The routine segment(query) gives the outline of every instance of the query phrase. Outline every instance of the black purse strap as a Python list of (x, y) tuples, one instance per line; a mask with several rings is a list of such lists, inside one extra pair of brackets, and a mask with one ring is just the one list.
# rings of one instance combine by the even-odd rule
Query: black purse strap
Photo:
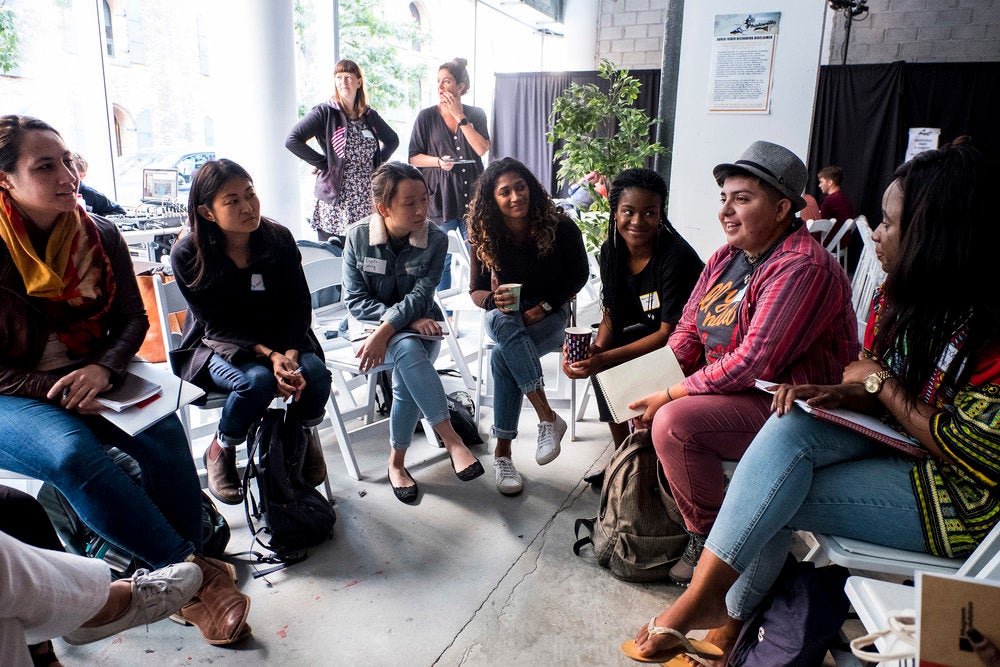
[[(590, 519), (580, 518), (575, 521), (574, 532), (577, 539), (573, 546), (573, 551), (576, 556), (581, 556), (581, 550), (588, 545), (593, 547), (593, 542), (594, 526), (598, 518), (596, 517)], [(585, 528), (588, 534), (581, 538), (580, 535), (581, 528)]]

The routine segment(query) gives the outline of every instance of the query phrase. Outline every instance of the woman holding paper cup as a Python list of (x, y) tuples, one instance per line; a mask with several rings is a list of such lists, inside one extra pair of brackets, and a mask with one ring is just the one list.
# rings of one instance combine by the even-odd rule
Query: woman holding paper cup
[[(589, 344), (590, 330), (568, 329), (562, 369), (567, 376), (574, 379), (592, 378), (598, 372), (663, 347), (680, 318), (684, 306), (704, 266), (694, 250), (677, 232), (667, 219), (664, 209), (667, 196), (667, 187), (662, 177), (653, 170), (639, 168), (625, 170), (614, 179), (609, 192), (610, 214), (608, 240), (601, 246), (600, 259), (602, 290), (602, 319), (594, 342)], [(620, 445), (629, 434), (628, 423), (614, 423), (603, 394), (595, 382), (594, 387), (601, 420), (608, 423), (616, 446)]]
[(419, 170), (403, 163), (391, 162), (380, 167), (373, 175), (371, 189), (376, 214), (349, 230), (344, 257), (344, 279), (345, 299), (352, 321), (375, 322), (375, 328), (359, 345), (357, 351), (361, 370), (370, 370), (389, 360), (393, 364), (392, 385), (393, 399), (390, 411), (390, 454), (388, 462), (388, 478), (396, 498), (405, 503), (415, 502), (419, 496), (417, 484), (405, 467), (405, 456), (421, 413), (442, 439), (457, 477), (462, 481), (470, 481), (485, 473), (482, 466), (452, 427), (443, 386), (433, 364), (440, 348), (440, 339), (430, 339), (443, 334), (439, 321), (444, 318), (434, 299), (435, 287), (442, 271), (447, 243), (446, 235), (427, 221), (428, 193), (426, 184)]
[[(707, 638), (727, 653), (741, 625), (769, 590), (784, 562), (794, 529), (827, 533), (955, 559), (971, 553), (1000, 520), (1000, 435), (996, 427), (1000, 410), (1000, 318), (993, 281), (995, 248), (1000, 244), (1000, 231), (993, 220), (993, 192), (1000, 170), (996, 162), (965, 143), (921, 153), (899, 169), (883, 198), (883, 220), (873, 235), (876, 252), (889, 276), (873, 298), (862, 356), (847, 367), (839, 384), (780, 386), (771, 404), (774, 413), (749, 447), (735, 473), (689, 589), (666, 610), (638, 631), (632, 651), (646, 659), (667, 653), (677, 640), (655, 630), (667, 626), (681, 632), (714, 627)], [(817, 407), (846, 407), (893, 420), (928, 451), (924, 460), (905, 457), (850, 429), (813, 418), (792, 404), (802, 398)]]
[[(190, 560), (200, 567), (204, 579), (195, 601), (181, 609), (181, 616), (199, 627), (209, 644), (228, 644), (248, 636), (249, 599), (235, 587), (233, 566), (202, 556), (201, 490), (184, 431), (177, 417), (172, 414), (131, 437), (99, 415), (95, 397), (121, 381), (149, 326), (139, 293), (128, 247), (115, 225), (78, 207), (76, 195), (79, 180), (72, 154), (58, 132), (44, 121), (24, 116), (0, 116), (0, 304), (3, 327), (0, 352), (0, 467), (52, 484), (63, 493), (84, 522), (105, 540), (135, 555), (154, 569)], [(109, 444), (131, 455), (141, 467), (143, 485), (137, 485), (106, 453)]]
[(804, 225), (793, 214), (805, 205), (801, 195), (808, 176), (804, 163), (787, 148), (759, 140), (751, 145), (735, 163), (717, 165), (713, 174), (721, 189), (718, 218), (728, 242), (712, 255), (699, 279), (668, 342), (687, 377), (682, 381), (634, 402), (630, 407), (644, 411), (640, 421), (652, 425), (652, 439), (691, 538), (684, 556), (671, 570), (671, 577), (680, 584), (689, 581), (702, 546), (721, 505), (724, 491), (723, 460), (738, 460), (770, 414), (770, 398), (754, 388), (754, 380), (833, 382), (839, 379), (844, 367), (857, 355), (857, 326), (847, 277), (833, 256), (812, 239)]
[(471, 246), (471, 297), (486, 312), (486, 330), (497, 344), (490, 358), (495, 385), (493, 434), (497, 437), (494, 464), (499, 492), (510, 495), (520, 492), (524, 483), (513, 464), (511, 442), (516, 435), (522, 401), (526, 395), (539, 420), (535, 461), (542, 466), (557, 458), (567, 425), (551, 408), (545, 395), (540, 356), (561, 348), (571, 300), (584, 285), (590, 272), (580, 230), (552, 201), (533, 174), (524, 165), (511, 157), (492, 162), (477, 183), (468, 220)]

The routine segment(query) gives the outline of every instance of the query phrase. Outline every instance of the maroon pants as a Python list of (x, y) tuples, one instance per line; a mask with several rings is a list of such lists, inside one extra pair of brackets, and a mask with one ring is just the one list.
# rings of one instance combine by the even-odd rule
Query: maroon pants
[(762, 391), (729, 395), (691, 395), (667, 403), (656, 412), (652, 426), (653, 443), (688, 531), (700, 534), (709, 534), (722, 502), (724, 491), (723, 460), (739, 460), (770, 414), (771, 397)]

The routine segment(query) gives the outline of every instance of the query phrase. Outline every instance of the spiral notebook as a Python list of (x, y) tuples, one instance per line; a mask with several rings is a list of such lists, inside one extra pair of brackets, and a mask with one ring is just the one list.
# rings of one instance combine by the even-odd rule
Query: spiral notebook
[(622, 423), (633, 417), (640, 416), (644, 411), (628, 409), (629, 404), (652, 393), (664, 390), (685, 378), (684, 374), (671, 348), (664, 347), (598, 373), (595, 378), (605, 398), (615, 423)]
[[(874, 416), (843, 408), (820, 408), (812, 406), (802, 399), (796, 399), (795, 404), (814, 417), (828, 422), (837, 424), (864, 435), (880, 443), (897, 450), (909, 456), (920, 459), (926, 458), (928, 453), (917, 440), (897, 431)], [(768, 388), (778, 385), (778, 383), (757, 379), (756, 387), (768, 393), (775, 393)]]

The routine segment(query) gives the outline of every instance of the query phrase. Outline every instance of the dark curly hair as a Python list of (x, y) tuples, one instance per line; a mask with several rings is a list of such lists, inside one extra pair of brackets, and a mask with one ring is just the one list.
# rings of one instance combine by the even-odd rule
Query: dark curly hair
[[(231, 160), (225, 158), (207, 162), (197, 170), (192, 180), (188, 204), (188, 221), (195, 248), (191, 269), (193, 277), (190, 287), (196, 287), (204, 283), (210, 283), (214, 276), (212, 267), (218, 267), (223, 260), (226, 250), (225, 237), (218, 224), (208, 219), (199, 212), (199, 206), (211, 208), (217, 195), (228, 181), (238, 178), (253, 181), (249, 173), (240, 165)], [(253, 261), (269, 257), (278, 243), (277, 223), (262, 217), (260, 226), (250, 235), (249, 248)]]
[(900, 358), (899, 379), (910, 397), (919, 396), (957, 330), (967, 324), (967, 338), (951, 362), (943, 386), (957, 389), (972, 370), (970, 361), (1000, 342), (1000, 301), (996, 297), (994, 269), (996, 248), (1000, 245), (1000, 230), (993, 216), (992, 191), (1000, 175), (997, 161), (966, 142), (920, 153), (897, 170), (893, 177), (902, 194), (902, 210), (899, 222), (899, 250), (884, 285), (885, 306), (879, 314), (873, 352), (878, 358), (895, 357)]
[(539, 256), (549, 255), (554, 249), (557, 228), (560, 220), (567, 217), (553, 202), (538, 180), (525, 165), (513, 158), (507, 157), (491, 163), (475, 183), (473, 196), (466, 219), (468, 224), (469, 240), (476, 250), (477, 258), (491, 271), (499, 270), (499, 248), (511, 241), (511, 234), (507, 229), (494, 195), (497, 181), (505, 174), (514, 172), (524, 178), (529, 190), (528, 218), (529, 222), (529, 236), (538, 249)]
[(603, 309), (610, 312), (614, 309), (620, 285), (624, 284), (628, 269), (629, 253), (624, 240), (618, 231), (615, 216), (622, 193), (631, 188), (646, 190), (654, 193), (660, 197), (661, 207), (659, 226), (652, 258), (652, 262), (659, 262), (660, 250), (669, 239), (669, 235), (681, 237), (666, 217), (667, 186), (663, 178), (655, 171), (645, 168), (633, 168), (622, 171), (612, 182), (608, 194), (610, 208), (607, 243), (602, 247), (601, 257), (602, 272), (611, 279), (602, 284), (601, 300)]

